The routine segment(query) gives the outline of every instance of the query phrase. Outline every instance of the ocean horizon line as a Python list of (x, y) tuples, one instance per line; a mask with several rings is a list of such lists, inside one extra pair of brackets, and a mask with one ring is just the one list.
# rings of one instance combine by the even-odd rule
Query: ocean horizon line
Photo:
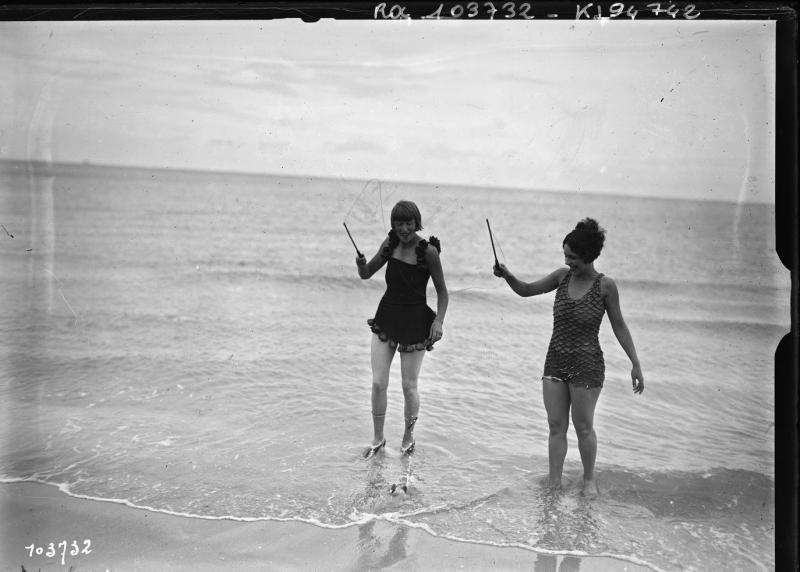
[[(178, 174), (228, 176), (255, 178), (305, 179), (326, 180), (340, 182), (366, 183), (373, 180), (394, 185), (424, 186), (450, 188), (461, 188), (505, 192), (567, 194), (585, 193), (597, 197), (656, 200), (672, 203), (679, 202), (690, 202), (734, 205), (741, 204), (737, 201), (710, 198), (670, 197), (655, 195), (644, 196), (621, 193), (611, 193), (603, 191), (504, 186), (496, 185), (465, 184), (450, 182), (391, 179), (342, 177), (323, 174), (277, 173), (268, 172), (227, 170), (225, 169), (131, 165), (92, 162), (50, 161), (39, 159), (0, 158), (0, 165), (11, 165), (18, 168), (32, 165), (42, 169), (75, 168), (106, 170), (160, 172)], [(774, 202), (743, 201), (747, 204), (774, 207)]]

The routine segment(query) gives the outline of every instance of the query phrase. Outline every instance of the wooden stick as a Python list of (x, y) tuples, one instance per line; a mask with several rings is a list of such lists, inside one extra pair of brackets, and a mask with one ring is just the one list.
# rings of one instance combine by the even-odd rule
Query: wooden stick
[(487, 217), (486, 221), (492, 246), (493, 253), (494, 255), (495, 265), (499, 267), (499, 262), (497, 257), (491, 229), (488, 218)]
[(344, 228), (346, 229), (348, 236), (350, 239), (359, 257), (363, 257), (363, 255), (359, 250), (356, 245), (348, 228), (346, 224), (346, 223), (343, 222)]

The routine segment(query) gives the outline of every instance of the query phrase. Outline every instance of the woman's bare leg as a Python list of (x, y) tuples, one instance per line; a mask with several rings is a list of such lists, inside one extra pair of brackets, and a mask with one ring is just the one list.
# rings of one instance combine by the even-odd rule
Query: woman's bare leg
[(419, 409), (418, 379), (423, 359), (426, 351), (414, 351), (401, 353), (401, 367), (402, 385), (405, 401), (404, 413), (405, 421), (405, 430), (401, 446), (402, 449), (411, 444), (414, 440), (413, 436), (414, 424), (418, 415)]
[(596, 482), (594, 472), (597, 449), (597, 439), (593, 424), (595, 409), (602, 387), (588, 388), (582, 385), (570, 385), (570, 389), (572, 404), (572, 419), (578, 440), (578, 445), (584, 470), (584, 479), (583, 490), (586, 495), (595, 496), (599, 493)]
[(388, 343), (380, 341), (378, 335), (373, 334), (371, 349), (372, 383), (371, 398), (374, 436), (372, 442), (373, 446), (380, 444), (384, 439), (384, 425), (387, 406), (387, 391), (391, 364), (396, 348), (390, 347)]
[(562, 485), (561, 481), (564, 461), (566, 456), (568, 446), (567, 439), (567, 430), (569, 426), (570, 391), (568, 386), (565, 382), (542, 379), (543, 399), (548, 418), (549, 432), (548, 450), (549, 464), (549, 485), (554, 488), (560, 489)]

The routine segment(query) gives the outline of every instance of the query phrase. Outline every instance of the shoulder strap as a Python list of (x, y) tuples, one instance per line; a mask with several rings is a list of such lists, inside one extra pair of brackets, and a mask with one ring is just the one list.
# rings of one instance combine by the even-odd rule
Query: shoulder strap
[(418, 264), (424, 261), (425, 256), (428, 246), (428, 242), (422, 238), (418, 243), (416, 247), (416, 251), (417, 261)]
[(392, 253), (397, 245), (399, 244), (399, 238), (393, 229), (388, 232), (389, 243), (382, 249), (381, 253), (382, 257), (387, 259), (391, 258)]

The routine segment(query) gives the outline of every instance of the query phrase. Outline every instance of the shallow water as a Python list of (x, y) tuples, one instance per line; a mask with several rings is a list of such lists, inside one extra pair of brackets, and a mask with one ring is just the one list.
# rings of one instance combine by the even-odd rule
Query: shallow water
[[(0, 478), (62, 484), (73, 494), (126, 500), (136, 506), (203, 517), (301, 520), (332, 527), (351, 526), (380, 518), (421, 527), (443, 537), (563, 554), (614, 555), (662, 570), (769, 569), (774, 566), (774, 349), (789, 326), (789, 278), (774, 254), (774, 209), (770, 206), (396, 184), (175, 172), (73, 166), (33, 173), (6, 163), (0, 171), (0, 204), (9, 235), (0, 240), (3, 292), (0, 321), (6, 336), (0, 368), (5, 423), (0, 430)], [(538, 384), (551, 327), (552, 295), (520, 299), (491, 276), (492, 256), (484, 219), (490, 218), (502, 260), (522, 279), (532, 280), (562, 265), (562, 236), (583, 216), (595, 216), (608, 231), (606, 248), (595, 266), (615, 279), (647, 380), (644, 396), (631, 394), (628, 362), (605, 319), (601, 333), (608, 374), (597, 412), (599, 499), (587, 500), (578, 493), (581, 471), (574, 433), (569, 436), (565, 492), (555, 496), (540, 484), (547, 471), (547, 427)], [(416, 433), (418, 448), (409, 462), (399, 458), (403, 404), (397, 365), (390, 382), (386, 451), (367, 463), (359, 455), (371, 435), (368, 319), (384, 291), (382, 272), (365, 282), (356, 277), (353, 249), (340, 223), (344, 217), (360, 249), (370, 256), (385, 233), (379, 202), (387, 209), (399, 198), (415, 199), (423, 213), (424, 235), (439, 235), (450, 298), (443, 340), (425, 358), (420, 384), (422, 406)], [(409, 480), (411, 494), (389, 495), (390, 484)]]

